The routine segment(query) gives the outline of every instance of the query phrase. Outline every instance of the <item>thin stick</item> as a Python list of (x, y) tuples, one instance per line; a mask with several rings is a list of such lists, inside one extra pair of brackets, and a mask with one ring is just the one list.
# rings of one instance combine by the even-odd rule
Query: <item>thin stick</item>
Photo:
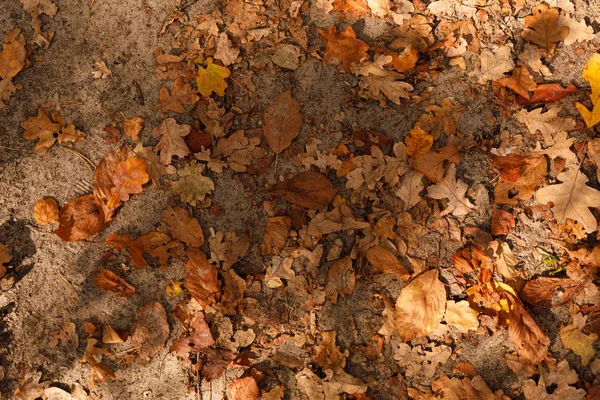
[(278, 159), (279, 154), (277, 152), (276, 156), (274, 170), (274, 175), (276, 178), (277, 173)]

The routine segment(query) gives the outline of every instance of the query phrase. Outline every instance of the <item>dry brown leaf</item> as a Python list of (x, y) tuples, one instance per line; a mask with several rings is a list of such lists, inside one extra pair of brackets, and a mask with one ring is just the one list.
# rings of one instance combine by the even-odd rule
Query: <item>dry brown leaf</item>
[(203, 312), (196, 312), (192, 315), (184, 314), (177, 312), (174, 314), (181, 322), (186, 332), (182, 337), (173, 344), (171, 350), (179, 357), (187, 360), (190, 354), (197, 354), (203, 350), (215, 344), (209, 327), (205, 320)]
[(158, 110), (165, 112), (172, 111), (179, 113), (184, 113), (185, 111), (184, 105), (192, 105), (199, 101), (199, 97), (196, 90), (188, 83), (185, 83), (181, 76), (175, 80), (170, 94), (168, 89), (163, 86), (160, 90), (159, 99), (156, 104), (155, 111)]
[(269, 191), (270, 194), (277, 197), (281, 197), (291, 203), (304, 207), (317, 210), (323, 208), (333, 200), (336, 190), (332, 185), (328, 178), (317, 172), (309, 171), (299, 173), (291, 179), (274, 185)]
[(95, 69), (92, 73), (92, 76), (96, 79), (107, 79), (111, 74), (112, 76), (112, 71), (108, 68), (104, 61), (100, 61), (95, 63)]
[(342, 353), (339, 346), (336, 345), (336, 331), (331, 331), (327, 332), (320, 332), (323, 338), (318, 347), (316, 347), (313, 359), (315, 363), (324, 369), (329, 369), (337, 367), (344, 368), (346, 364), (346, 360), (349, 355), (349, 351), (347, 349)]
[(102, 333), (102, 343), (105, 344), (120, 344), (124, 343), (124, 341), (118, 333), (109, 325), (105, 325), (103, 328)]
[(337, 304), (338, 295), (342, 296), (352, 294), (354, 290), (356, 279), (352, 263), (351, 256), (347, 256), (335, 262), (329, 269), (327, 276), (325, 289), (327, 298), (334, 304)]
[(246, 377), (239, 379), (235, 380), (227, 389), (227, 400), (257, 400), (259, 395), (259, 389), (257, 384), (253, 377)]
[(422, 180), (424, 176), (421, 172), (410, 170), (403, 177), (400, 188), (395, 190), (394, 194), (404, 201), (404, 205), (403, 210), (406, 211), (418, 204), (422, 199), (420, 194), (424, 187)]
[(52, 113), (52, 121), (42, 108), (38, 108), (38, 116), (28, 118), (19, 125), (24, 129), (23, 137), (29, 141), (39, 140), (34, 149), (38, 153), (42, 154), (54, 144), (58, 140), (59, 143), (82, 141), (86, 136), (84, 132), (77, 130), (73, 124), (67, 125), (64, 119), (62, 119), (58, 113)]
[(58, 218), (59, 213), (58, 206), (55, 200), (51, 198), (46, 198), (35, 201), (33, 213), (34, 217), (37, 223), (41, 225), (48, 225), (54, 223)]
[(42, 21), (40, 18), (42, 14), (46, 14), (47, 18), (52, 19), (58, 11), (58, 9), (54, 3), (50, 0), (20, 0), (25, 11), (31, 15), (32, 20), (31, 24), (34, 31), (33, 43), (42, 48), (48, 48), (55, 32), (46, 32), (42, 31)]
[(145, 364), (157, 353), (162, 349), (169, 335), (170, 330), (165, 309), (161, 304), (155, 301), (151, 301), (140, 308), (137, 313), (135, 321), (131, 329), (131, 335), (132, 345), (138, 349), (138, 354), (142, 363)]
[(566, 26), (559, 26), (558, 22), (559, 12), (557, 8), (549, 8), (545, 3), (539, 3), (533, 10), (533, 15), (525, 17), (524, 22), (526, 27), (522, 33), (522, 37), (526, 40), (535, 44), (545, 49), (548, 54), (552, 54), (557, 42), (564, 40), (569, 34), (569, 28)]
[(4, 264), (8, 263), (12, 260), (12, 256), (10, 253), (9, 249), (4, 245), (0, 243), (0, 267)]
[(333, 25), (326, 30), (318, 28), (317, 29), (326, 42), (326, 50), (323, 59), (327, 64), (331, 64), (340, 65), (342, 72), (351, 73), (350, 65), (354, 63), (358, 63), (363, 57), (368, 57), (367, 52), (369, 46), (361, 40), (357, 39), (353, 29), (349, 26), (342, 32), (338, 33), (336, 27)]
[(388, 273), (400, 276), (404, 281), (409, 280), (410, 274), (397, 257), (388, 249), (380, 245), (378, 245), (369, 249), (366, 253), (366, 257), (369, 262), (374, 268), (376, 270), (383, 273)]
[(25, 40), (19, 28), (15, 28), (5, 36), (2, 52), (0, 52), (0, 109), (5, 108), (4, 101), (8, 100), (15, 93), (18, 88), (12, 83), (12, 79), (24, 68), (26, 60)]
[(444, 315), (446, 303), (446, 293), (444, 285), (438, 280), (438, 270), (430, 270), (420, 275), (403, 288), (397, 300), (395, 308), (395, 322), (396, 328), (402, 340), (406, 342), (413, 339), (423, 337), (434, 331), (440, 323)]
[(406, 145), (406, 152), (409, 156), (413, 158), (417, 158), (429, 152), (433, 144), (433, 136), (430, 135), (418, 126), (415, 126), (410, 132), (410, 136), (406, 137), (405, 141)]
[(525, 285), (520, 294), (521, 299), (532, 305), (551, 306), (559, 306), (569, 301), (581, 288), (579, 283), (573, 279), (565, 278), (558, 278), (540, 277), (530, 281)]
[(113, 272), (107, 269), (99, 269), (95, 274), (95, 283), (100, 289), (116, 294), (121, 297), (129, 297), (135, 294), (135, 288), (128, 283), (122, 278)]
[(526, 400), (582, 400), (587, 397), (585, 389), (579, 389), (570, 385), (574, 385), (580, 380), (577, 372), (569, 367), (569, 363), (565, 360), (561, 360), (554, 366), (550, 365), (548, 370), (541, 365), (538, 366), (539, 379), (537, 383), (532, 379), (525, 381), (523, 385), (523, 393)]
[(479, 326), (478, 316), (479, 312), (470, 307), (469, 302), (465, 300), (457, 302), (449, 300), (446, 305), (446, 310), (444, 318), (447, 323), (448, 324), (453, 326), (463, 333), (466, 333), (470, 330), (476, 330)]
[(280, 254), (284, 247), (287, 240), (291, 224), (291, 218), (286, 216), (280, 216), (278, 217), (272, 217), (268, 220), (261, 246), (261, 253), (265, 255), (270, 254)]
[(171, 165), (165, 166), (160, 162), (160, 158), (157, 154), (152, 151), (152, 147), (145, 147), (139, 142), (134, 150), (133, 149), (134, 154), (141, 158), (146, 162), (147, 166), (147, 171), (149, 175), (152, 180), (155, 187), (160, 187), (160, 178), (164, 175), (173, 174), (177, 172), (176, 168)]
[(160, 138), (159, 143), (154, 148), (154, 152), (158, 153), (160, 150), (160, 160), (163, 165), (169, 165), (173, 156), (184, 157), (190, 154), (190, 152), (183, 138), (190, 133), (191, 127), (185, 124), (179, 124), (172, 118), (166, 118), (159, 126), (154, 129), (154, 138)]
[(463, 216), (474, 210), (475, 207), (466, 196), (466, 192), (468, 189), (468, 185), (461, 180), (456, 180), (456, 173), (455, 164), (450, 164), (442, 181), (434, 185), (429, 186), (427, 190), (429, 197), (440, 200), (443, 199), (447, 199), (447, 204), (440, 214), (442, 216), (452, 213), (455, 216)]
[(509, 234), (515, 227), (515, 218), (513, 214), (505, 210), (501, 209), (495, 209), (492, 215), (491, 226), (491, 234), (494, 236), (504, 236)]
[(290, 146), (292, 142), (299, 134), (302, 123), (302, 116), (300, 112), (300, 103), (291, 96), (291, 89), (275, 97), (273, 104), (265, 109), (263, 116), (263, 134), (267, 142), (273, 151), (278, 154)]
[(414, 169), (422, 173), (433, 182), (437, 183), (442, 182), (445, 170), (444, 163), (447, 162), (458, 164), (461, 159), (461, 154), (459, 149), (454, 146), (447, 146), (436, 150), (430, 151), (414, 160), (412, 165)]
[(195, 300), (203, 307), (214, 303), (220, 299), (220, 294), (219, 283), (215, 266), (207, 261), (206, 255), (198, 248), (193, 247), (188, 250), (188, 261), (186, 264), (186, 269), (187, 273), (185, 282), (185, 286)]
[(156, 259), (160, 268), (164, 268), (168, 267), (168, 262), (171, 257), (175, 257), (181, 253), (182, 247), (181, 243), (172, 240), (168, 235), (158, 232), (151, 232), (134, 240), (128, 235), (111, 234), (106, 240), (106, 244), (110, 247), (121, 251), (125, 249), (129, 249), (129, 256), (125, 257), (135, 266), (139, 268), (151, 268), (151, 266), (145, 257), (147, 256), (150, 260)]
[(516, 93), (526, 99), (530, 99), (529, 92), (534, 91), (537, 85), (533, 77), (529, 72), (526, 66), (521, 66), (514, 69), (511, 77), (499, 79), (497, 82), (502, 86), (507, 87), (511, 89)]
[(500, 171), (500, 180), (494, 188), (495, 204), (503, 204), (516, 205), (519, 201), (528, 201), (533, 196), (535, 189), (541, 185), (547, 172), (547, 163), (544, 156), (532, 154), (526, 155), (510, 154), (506, 156), (495, 156), (492, 160), (494, 164)]
[(197, 247), (201, 247), (204, 243), (204, 236), (200, 224), (197, 219), (189, 215), (188, 211), (180, 207), (171, 208), (170, 206), (162, 212), (161, 217), (162, 221), (165, 222), (172, 237), (183, 242), (187, 245)]
[(246, 288), (246, 281), (238, 275), (233, 269), (229, 269), (224, 275), (225, 281), (224, 292), (218, 307), (225, 315), (233, 315), (237, 313), (237, 307), (241, 304)]
[(62, 240), (73, 242), (86, 239), (102, 231), (105, 226), (105, 221), (103, 211), (98, 208), (93, 195), (90, 194), (81, 196), (71, 201), (61, 208), (58, 219), (59, 227), (53, 233), (57, 234)]
[(124, 120), (122, 125), (124, 133), (132, 139), (136, 141), (140, 140), (139, 135), (144, 123), (143, 119), (139, 117), (132, 117)]
[(226, 271), (243, 257), (246, 255), (250, 246), (250, 239), (248, 235), (244, 234), (239, 236), (234, 232), (230, 232), (224, 233), (219, 231), (209, 239), (211, 258), (215, 263), (220, 263), (223, 270)]
[(506, 45), (499, 48), (494, 52), (489, 49), (482, 49), (480, 57), (480, 68), (477, 74), (478, 83), (483, 85), (490, 80), (494, 80), (501, 79), (504, 75), (504, 73), (511, 71), (515, 65), (512, 55), (512, 48)]

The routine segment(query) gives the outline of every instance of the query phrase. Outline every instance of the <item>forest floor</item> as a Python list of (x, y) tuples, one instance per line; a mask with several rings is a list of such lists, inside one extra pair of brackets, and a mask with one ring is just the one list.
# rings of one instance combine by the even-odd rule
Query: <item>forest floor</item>
[(600, 43), (600, 9), (596, 2), (557, 0), (548, 3), (490, 0), (279, 0), (126, 0), (1, 0), (0, 9), (0, 135), (0, 398), (31, 399), (402, 399), (600, 399), (600, 294), (597, 289), (600, 143), (593, 125), (600, 121), (600, 57), (594, 55)]

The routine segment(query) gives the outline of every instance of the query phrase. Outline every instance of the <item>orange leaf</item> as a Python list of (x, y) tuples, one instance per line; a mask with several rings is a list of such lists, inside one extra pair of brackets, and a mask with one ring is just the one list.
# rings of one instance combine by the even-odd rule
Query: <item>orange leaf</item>
[(342, 13), (348, 13), (354, 16), (358, 17), (362, 17), (366, 16), (370, 14), (370, 10), (366, 1), (364, 0), (335, 0), (332, 5), (334, 11)]
[(169, 165), (173, 156), (183, 157), (187, 156), (190, 152), (183, 139), (191, 130), (191, 126), (184, 124), (179, 124), (172, 118), (167, 118), (159, 126), (154, 129), (154, 138), (160, 138), (160, 142), (154, 147), (154, 152), (160, 152), (160, 160), (162, 164)]
[(5, 36), (2, 52), (0, 52), (0, 109), (5, 107), (3, 100), (8, 100), (15, 92), (19, 88), (12, 83), (12, 79), (25, 67), (26, 59), (25, 40), (19, 28), (15, 28)]
[(147, 167), (143, 159), (135, 157), (131, 157), (124, 161), (120, 162), (117, 167), (115, 175), (112, 176), (113, 186), (111, 189), (111, 197), (108, 199), (107, 206), (110, 212), (119, 207), (121, 202), (129, 199), (130, 194), (137, 194), (142, 192), (142, 185), (148, 182), (150, 178), (146, 171)]
[(280, 197), (292, 203), (308, 208), (317, 210), (322, 208), (331, 202), (336, 192), (336, 190), (325, 176), (317, 172), (311, 171), (306, 171), (298, 174), (288, 181), (281, 182), (272, 187), (269, 192), (274, 196)]
[(187, 276), (185, 282), (185, 286), (195, 300), (203, 307), (213, 304), (220, 298), (221, 293), (219, 287), (219, 283), (217, 275), (217, 271), (214, 265), (208, 263), (206, 256), (200, 249), (193, 247), (188, 250), (188, 261), (186, 265)]
[(261, 252), (263, 255), (272, 254), (278, 255), (283, 249), (287, 240), (291, 224), (291, 218), (286, 216), (278, 216), (269, 218), (261, 246)]
[(111, 234), (106, 240), (106, 244), (110, 247), (121, 251), (127, 248), (129, 249), (129, 255), (127, 258), (135, 266), (141, 268), (150, 268), (151, 266), (144, 256), (146, 255), (151, 259), (157, 258), (160, 269), (168, 267), (168, 261), (171, 257), (175, 257), (181, 253), (181, 244), (172, 240), (169, 236), (163, 233), (157, 232), (151, 232), (134, 240), (128, 235)]
[(135, 288), (132, 286), (119, 276), (113, 272), (107, 269), (101, 269), (96, 272), (95, 277), (95, 282), (98, 287), (103, 290), (116, 294), (121, 297), (128, 297), (132, 296), (135, 292)]
[(367, 260), (378, 272), (394, 274), (401, 277), (406, 281), (410, 276), (410, 274), (395, 255), (389, 250), (381, 245), (377, 245), (369, 249), (366, 253)]
[(139, 117), (132, 117), (134, 118), (127, 119), (123, 121), (123, 130), (127, 136), (136, 141), (140, 139), (139, 134), (143, 126), (144, 120)]
[[(521, 298), (528, 303), (534, 305), (555, 306), (559, 306), (567, 302), (583, 288), (577, 281), (567, 278), (558, 278), (540, 277), (528, 282), (522, 290), (520, 294)], [(564, 290), (559, 291), (560, 287)]]
[(61, 143), (68, 142), (76, 142), (84, 139), (86, 135), (84, 132), (77, 130), (73, 124), (67, 125), (64, 119), (62, 119), (58, 113), (52, 113), (52, 121), (42, 108), (38, 108), (38, 116), (28, 118), (19, 125), (25, 130), (23, 134), (24, 138), (29, 141), (39, 140), (34, 149), (37, 153), (43, 153), (54, 144), (57, 140)]
[(185, 109), (182, 105), (188, 105), (195, 104), (199, 99), (197, 92), (189, 83), (185, 83), (180, 75), (175, 81), (170, 94), (168, 89), (163, 86), (160, 90), (159, 99), (155, 107), (155, 110), (159, 110), (164, 112), (173, 111), (179, 113), (184, 113)]
[(542, 184), (547, 171), (547, 165), (546, 158), (542, 155), (531, 155), (523, 156), (512, 154), (505, 156), (497, 156), (493, 158), (494, 165), (500, 169), (500, 182), (497, 183), (494, 189), (495, 201), (496, 204), (506, 204), (513, 205), (517, 204), (519, 200), (523, 201), (527, 201), (533, 196), (535, 189)]
[(299, 134), (302, 123), (302, 116), (300, 112), (300, 103), (291, 96), (291, 91), (288, 90), (275, 98), (273, 104), (265, 109), (263, 116), (263, 133), (267, 142), (273, 151), (278, 154), (290, 146), (292, 142)]
[(120, 163), (127, 160), (130, 154), (130, 152), (124, 145), (118, 149), (110, 153), (99, 162), (93, 177), (93, 191), (97, 204), (102, 208), (105, 220), (105, 222), (109, 222), (111, 220), (115, 210), (114, 208), (109, 208), (107, 204), (112, 196), (112, 190), (114, 186), (113, 177), (117, 172), (117, 168)]
[(429, 179), (434, 182), (438, 183), (442, 182), (445, 171), (444, 163), (447, 162), (458, 164), (461, 159), (461, 154), (459, 149), (451, 145), (432, 151), (430, 151), (414, 160), (413, 165), (413, 169), (422, 173)]
[(192, 217), (185, 209), (178, 207), (174, 208), (170, 207), (162, 212), (161, 218), (167, 225), (170, 233), (174, 238), (179, 240), (190, 246), (201, 247), (204, 243), (204, 236), (200, 225), (196, 218)]
[(58, 219), (59, 225), (58, 229), (52, 232), (59, 236), (62, 240), (73, 242), (83, 240), (100, 232), (104, 229), (104, 216), (101, 209), (98, 208), (93, 195), (90, 194), (81, 196), (73, 200), (61, 208)]
[(419, 55), (418, 51), (411, 46), (409, 46), (400, 54), (394, 57), (392, 61), (392, 65), (397, 71), (401, 73), (406, 71), (414, 67), (418, 60)]
[(37, 223), (41, 225), (46, 225), (51, 224), (57, 220), (59, 213), (58, 206), (55, 200), (51, 198), (46, 198), (35, 201), (37, 202), (34, 205), (34, 217)]
[(523, 98), (530, 99), (529, 92), (535, 90), (537, 85), (526, 66), (522, 66), (514, 69), (511, 77), (507, 78), (499, 79), (497, 82), (502, 86), (508, 87)]
[(406, 137), (405, 141), (406, 145), (406, 151), (409, 156), (413, 158), (417, 158), (429, 152), (432, 146), (434, 141), (433, 136), (430, 135), (418, 126), (415, 126), (410, 132), (410, 136)]
[(352, 72), (350, 68), (351, 64), (359, 62), (363, 57), (367, 57), (367, 51), (370, 47), (364, 42), (356, 38), (355, 33), (352, 27), (348, 26), (345, 31), (338, 33), (336, 27), (332, 25), (328, 30), (317, 29), (326, 41), (326, 50), (323, 59), (328, 65), (335, 64), (339, 64), (342, 71), (347, 73)]
[(556, 102), (569, 95), (577, 92), (580, 90), (572, 84), (568, 84), (567, 88), (563, 88), (561, 84), (557, 83), (553, 83), (551, 84), (543, 84), (539, 85), (535, 88), (531, 97), (527, 103), (531, 105), (536, 104), (546, 104)]
[(259, 391), (258, 386), (255, 380), (251, 377), (245, 377), (247, 378), (242, 378), (235, 381), (228, 387), (227, 392), (227, 399), (234, 400), (258, 400)]

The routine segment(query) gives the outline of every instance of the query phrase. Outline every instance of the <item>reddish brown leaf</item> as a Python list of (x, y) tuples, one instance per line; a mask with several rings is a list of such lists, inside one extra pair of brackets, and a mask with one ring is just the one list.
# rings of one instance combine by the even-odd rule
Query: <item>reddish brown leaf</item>
[(229, 269), (224, 275), (225, 279), (225, 284), (224, 293), (218, 308), (225, 314), (228, 315), (235, 314), (238, 306), (242, 302), (246, 287), (245, 281), (239, 276), (236, 273), (233, 269)]
[(138, 354), (142, 363), (145, 364), (163, 347), (169, 335), (170, 330), (165, 310), (161, 304), (155, 301), (151, 301), (140, 308), (137, 313), (135, 321), (131, 329), (131, 333), (132, 345), (138, 349)]
[(191, 153), (190, 152), (183, 138), (190, 133), (191, 127), (185, 124), (179, 124), (172, 118), (167, 118), (159, 126), (154, 129), (154, 138), (160, 138), (159, 143), (155, 146), (154, 151), (158, 153), (160, 150), (160, 159), (162, 164), (169, 165), (173, 156), (184, 157)]
[(280, 254), (284, 247), (287, 240), (291, 224), (291, 218), (286, 216), (280, 216), (278, 217), (273, 217), (269, 218), (261, 246), (261, 253), (265, 255), (270, 254)]
[(182, 77), (180, 75), (175, 81), (170, 94), (168, 89), (163, 86), (160, 90), (159, 99), (155, 107), (155, 110), (159, 110), (164, 112), (173, 111), (180, 113), (184, 113), (185, 109), (183, 105), (195, 104), (199, 99), (197, 92), (189, 83), (185, 83)]
[(207, 149), (211, 148), (212, 142), (212, 137), (208, 132), (204, 131), (191, 130), (189, 134), (185, 136), (184, 140), (186, 144), (192, 153), (196, 153), (200, 152), (203, 148)]
[(542, 184), (547, 171), (547, 167), (546, 158), (542, 155), (532, 155), (523, 156), (511, 154), (506, 156), (495, 156), (492, 160), (495, 166), (499, 168), (500, 172), (500, 182), (497, 183), (494, 189), (495, 201), (496, 204), (503, 204), (516, 205), (519, 200), (524, 201), (528, 201), (533, 196), (535, 189)]
[(171, 349), (177, 356), (186, 359), (188, 358), (190, 354), (197, 354), (201, 352), (205, 349), (216, 344), (213, 338), (208, 325), (205, 321), (203, 312), (199, 312), (190, 317), (186, 316), (184, 320), (180, 319), (184, 328), (187, 330), (187, 334), (174, 343)]
[(125, 160), (131, 155), (129, 150), (125, 146), (121, 146), (120, 148), (110, 153), (99, 162), (93, 177), (93, 191), (97, 204), (102, 208), (105, 222), (109, 222), (112, 219), (115, 209), (110, 209), (107, 204), (112, 196), (112, 190), (114, 186), (113, 178), (116, 174), (118, 165)]
[(121, 297), (128, 297), (132, 296), (135, 292), (135, 288), (132, 286), (119, 276), (113, 272), (107, 269), (101, 269), (96, 272), (95, 277), (95, 282), (98, 287), (103, 290), (116, 294)]
[(291, 203), (299, 205), (303, 207), (317, 210), (322, 208), (331, 202), (336, 192), (336, 190), (325, 176), (317, 172), (311, 171), (306, 171), (298, 174), (288, 181), (281, 182), (273, 186), (269, 191), (271, 195), (283, 198)]
[(530, 99), (525, 103), (530, 105), (537, 104), (546, 104), (556, 102), (569, 95), (577, 92), (580, 90), (572, 84), (568, 84), (567, 88), (563, 88), (561, 84), (557, 83), (553, 83), (551, 84), (542, 84), (537, 86), (533, 92)]
[(509, 319), (508, 332), (512, 343), (516, 348), (518, 355), (535, 364), (541, 362), (546, 358), (549, 344), (549, 339), (526, 310), (520, 300), (509, 292), (505, 292), (510, 310), (508, 318)]
[(508, 235), (515, 227), (515, 218), (513, 214), (509, 212), (502, 209), (495, 209), (492, 215), (491, 226), (491, 231), (492, 235), (496, 236), (503, 235)]
[(351, 72), (350, 68), (351, 64), (359, 62), (363, 57), (367, 57), (367, 51), (369, 47), (364, 41), (356, 39), (355, 32), (349, 25), (344, 32), (337, 33), (337, 28), (333, 25), (326, 30), (316, 28), (326, 41), (326, 50), (323, 59), (327, 64), (339, 64), (342, 70), (347, 73)]
[(96, 204), (94, 196), (90, 194), (81, 196), (73, 200), (61, 208), (58, 219), (59, 225), (58, 229), (52, 232), (59, 236), (62, 240), (73, 242), (86, 239), (100, 232), (104, 229), (104, 217), (103, 213)]
[(356, 281), (354, 270), (352, 264), (352, 260), (350, 256), (347, 256), (335, 262), (329, 269), (327, 276), (325, 289), (327, 297), (333, 304), (337, 304), (338, 295), (348, 295), (353, 293)]
[(383, 273), (388, 273), (400, 276), (405, 280), (409, 279), (410, 274), (395, 255), (389, 250), (382, 246), (378, 245), (369, 249), (366, 253), (367, 259), (374, 269)]
[(386, 136), (381, 132), (370, 130), (365, 131), (353, 131), (352, 135), (353, 135), (354, 144), (360, 148), (362, 152), (366, 154), (371, 155), (371, 149), (373, 145), (379, 147), (384, 154), (390, 154), (393, 146), (393, 142)]
[(511, 77), (499, 79), (497, 82), (502, 86), (507, 87), (511, 89), (520, 96), (524, 98), (529, 99), (530, 97), (529, 92), (534, 91), (537, 85), (533, 77), (530, 73), (526, 66), (521, 66), (513, 70)]
[(235, 381), (228, 387), (227, 392), (227, 399), (232, 400), (257, 400), (259, 395), (259, 391), (258, 386), (255, 380), (251, 377), (245, 377), (247, 378), (242, 378)]
[[(528, 282), (522, 290), (520, 294), (521, 298), (528, 303), (534, 305), (549, 306), (553, 307), (561, 305), (567, 302), (577, 294), (582, 287), (577, 281), (567, 278), (557, 278), (541, 277)], [(564, 290), (559, 291), (560, 287)]]
[(172, 237), (185, 243), (190, 246), (199, 247), (204, 244), (204, 236), (199, 222), (184, 209), (179, 207), (169, 207), (162, 212), (161, 218), (166, 224)]
[(135, 266), (141, 268), (151, 268), (151, 266), (144, 256), (146, 256), (151, 260), (156, 258), (160, 268), (167, 268), (169, 258), (174, 257), (181, 253), (181, 244), (172, 240), (169, 236), (163, 233), (157, 232), (151, 232), (134, 240), (128, 235), (111, 234), (106, 240), (106, 244), (110, 247), (121, 251), (125, 249), (129, 249), (129, 255), (127, 258)]
[(291, 91), (288, 90), (275, 98), (273, 104), (265, 109), (263, 116), (263, 133), (268, 144), (277, 155), (290, 146), (292, 142), (299, 134), (302, 123), (302, 116), (300, 112), (300, 103), (291, 96)]
[(213, 264), (209, 264), (205, 255), (200, 249), (192, 247), (188, 252), (188, 261), (186, 265), (187, 276), (185, 282), (185, 286), (195, 300), (203, 307), (214, 303), (219, 300), (221, 294), (220, 291), (216, 268)]

